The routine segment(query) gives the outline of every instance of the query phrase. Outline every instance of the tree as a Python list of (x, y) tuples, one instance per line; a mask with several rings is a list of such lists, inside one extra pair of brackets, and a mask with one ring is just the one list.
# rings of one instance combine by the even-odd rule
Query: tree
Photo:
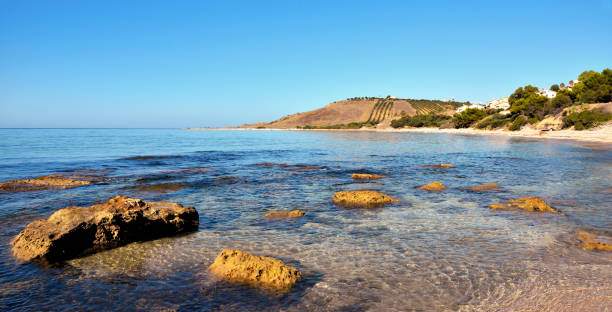
[(541, 120), (546, 115), (552, 113), (553, 109), (548, 98), (539, 94), (537, 87), (536, 87), (530, 85), (518, 88), (509, 98), (510, 108), (511, 113), (515, 115), (521, 114), (531, 118), (536, 117)]
[(475, 108), (469, 108), (459, 113), (454, 115), (453, 120), (456, 128), (466, 128), (470, 126), (477, 121), (482, 119), (487, 116), (486, 110)]
[(550, 88), (550, 90), (557, 92), (560, 91), (560, 86), (557, 84), (553, 84)]
[(585, 103), (608, 102), (612, 101), (612, 70), (606, 68), (600, 73), (591, 70), (583, 72), (579, 77), (580, 82), (575, 85), (572, 90), (576, 95), (577, 101), (581, 103)]
[(567, 107), (572, 105), (573, 103), (572, 99), (566, 94), (562, 93), (558, 93), (551, 101), (551, 105), (555, 108), (562, 108)]

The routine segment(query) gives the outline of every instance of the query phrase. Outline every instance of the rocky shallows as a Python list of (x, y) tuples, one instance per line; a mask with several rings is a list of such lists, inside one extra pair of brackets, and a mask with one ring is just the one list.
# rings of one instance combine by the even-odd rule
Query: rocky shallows
[(362, 207), (376, 207), (381, 206), (392, 203), (399, 202), (399, 200), (391, 197), (387, 195), (376, 191), (366, 190), (359, 190), (357, 191), (342, 191), (336, 192), (333, 196), (333, 202), (337, 204), (345, 206)]
[(264, 215), (265, 217), (274, 218), (296, 218), (301, 217), (305, 215), (305, 211), (297, 209), (296, 210), (288, 211), (277, 211), (269, 212)]
[(576, 237), (581, 241), (581, 245), (584, 249), (591, 250), (608, 251), (612, 251), (612, 237), (606, 236), (597, 235), (589, 232), (579, 231), (581, 232), (576, 233)]
[(353, 173), (352, 175), (351, 173), (351, 178), (357, 180), (375, 180), (379, 179), (384, 178), (384, 176), (375, 174), (369, 174), (357, 173)]
[(493, 210), (523, 210), (531, 212), (557, 212), (557, 210), (549, 205), (543, 200), (537, 197), (523, 197), (515, 200), (511, 200), (504, 203), (492, 204), (489, 205), (489, 208)]
[(453, 168), (455, 167), (451, 164), (430, 164), (428, 165), (422, 165), (422, 167), (437, 168)]
[(434, 182), (418, 187), (418, 189), (433, 192), (442, 191), (446, 189), (446, 188), (442, 183), (438, 181), (434, 181)]
[(184, 207), (178, 203), (155, 202), (146, 202), (139, 199), (117, 196), (105, 203), (84, 207), (69, 207), (56, 211), (49, 218), (32, 222), (11, 241), (13, 255), (20, 260), (28, 261), (38, 259), (52, 263), (121, 246), (132, 242), (148, 240), (197, 230), (199, 222), (199, 217), (195, 207)]
[(213, 264), (209, 265), (209, 270), (214, 274), (226, 280), (234, 282), (248, 284), (276, 290), (288, 290), (296, 284), (301, 279), (302, 275), (297, 269), (286, 265), (281, 261), (272, 257), (256, 256), (240, 250), (234, 249), (224, 249), (216, 258)]
[(32, 179), (23, 179), (10, 181), (0, 184), (0, 191), (5, 192), (16, 192), (37, 191), (41, 190), (64, 189), (79, 187), (91, 184), (91, 181), (75, 179), (58, 175), (49, 175), (47, 176), (43, 176)]

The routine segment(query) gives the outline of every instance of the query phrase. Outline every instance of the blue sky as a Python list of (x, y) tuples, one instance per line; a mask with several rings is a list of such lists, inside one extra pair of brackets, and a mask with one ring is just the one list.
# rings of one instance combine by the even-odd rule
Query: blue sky
[(533, 84), (542, 87), (576, 78), (583, 70), (612, 67), (612, 1), (475, 1), (181, 1), (0, 1), (0, 127), (158, 127), (221, 126), (272, 120), (287, 114), (318, 108), (330, 102), (356, 96), (394, 96), (403, 98), (456, 99), (482, 102), (508, 95), (519, 86)]

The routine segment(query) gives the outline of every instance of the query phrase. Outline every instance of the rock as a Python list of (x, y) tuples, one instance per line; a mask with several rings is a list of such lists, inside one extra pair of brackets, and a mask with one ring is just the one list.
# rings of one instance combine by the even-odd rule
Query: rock
[(280, 167), (286, 167), (287, 165), (288, 164), (280, 163), (259, 163), (261, 164), (256, 164), (256, 166), (271, 167), (277, 166)]
[(506, 210), (523, 210), (533, 212), (554, 212), (558, 211), (555, 208), (551, 207), (543, 200), (539, 198), (535, 197), (526, 197), (522, 198), (519, 198), (515, 200), (511, 200), (504, 203), (494, 204), (489, 205), (489, 208), (493, 210), (501, 209)]
[(294, 218), (301, 217), (305, 215), (305, 211), (301, 210), (293, 210), (291, 211), (281, 211), (269, 212), (264, 215), (265, 217), (282, 218)]
[(137, 192), (159, 193), (166, 194), (173, 193), (184, 189), (189, 186), (187, 183), (177, 182), (173, 182), (171, 183), (148, 184), (144, 184), (122, 188), (122, 190)]
[(318, 166), (299, 166), (301, 167), (297, 167), (296, 170), (313, 170), (322, 169), (322, 167)]
[(439, 168), (453, 168), (455, 167), (451, 164), (433, 164), (431, 165), (423, 165), (422, 167)]
[(581, 241), (581, 245), (584, 249), (593, 250), (608, 251), (612, 251), (612, 237), (599, 236), (595, 234), (581, 231), (576, 234), (577, 238)]
[(482, 191), (495, 190), (500, 188), (500, 186), (494, 183), (485, 183), (475, 186), (474, 186), (469, 190), (476, 191)]
[(442, 191), (446, 189), (446, 188), (443, 184), (438, 181), (434, 181), (434, 182), (418, 187), (418, 189), (428, 191)]
[(26, 261), (40, 259), (51, 263), (69, 259), (96, 252), (121, 246), (131, 242), (148, 240), (180, 233), (197, 230), (199, 221), (198, 213), (194, 207), (184, 207), (180, 204), (161, 202), (145, 202), (139, 199), (117, 196), (105, 203), (84, 207), (69, 207), (56, 211), (49, 218), (32, 222), (11, 241), (13, 255), (19, 259)]
[(209, 265), (209, 270), (214, 274), (224, 279), (235, 282), (248, 284), (276, 290), (288, 290), (295, 285), (297, 281), (301, 279), (302, 275), (297, 269), (285, 265), (282, 261), (269, 257), (259, 256), (255, 256), (240, 250), (234, 249), (224, 249), (216, 258), (213, 264)]
[(354, 173), (350, 175), (352, 179), (361, 180), (375, 180), (379, 179), (384, 178), (384, 176), (375, 174), (366, 174)]
[(189, 168), (173, 170), (169, 171), (165, 171), (164, 173), (171, 174), (190, 174), (206, 172), (212, 170), (213, 170), (213, 168), (203, 167), (196, 167), (194, 168)]
[(377, 191), (365, 190), (359, 190), (357, 191), (344, 191), (336, 192), (333, 196), (333, 202), (337, 204), (347, 206), (370, 207), (374, 207), (392, 203), (400, 201)]
[(43, 176), (32, 179), (13, 180), (0, 184), (0, 191), (5, 192), (13, 192), (36, 191), (40, 190), (63, 189), (73, 188), (86, 185), (91, 185), (90, 181), (76, 179), (64, 177), (60, 175), (50, 175), (46, 176)]

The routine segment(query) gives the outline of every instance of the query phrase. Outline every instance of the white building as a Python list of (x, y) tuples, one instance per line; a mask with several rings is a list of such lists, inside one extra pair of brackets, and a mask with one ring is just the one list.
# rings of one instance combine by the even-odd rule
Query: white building
[(547, 89), (542, 88), (539, 92), (538, 90), (538, 94), (546, 97), (551, 99), (555, 97), (557, 93), (557, 92)]
[(510, 105), (508, 99), (510, 98), (506, 97), (502, 97), (504, 98), (494, 99), (492, 100), (487, 103), (486, 108), (489, 109), (500, 109), (505, 110), (509, 109)]
[(465, 110), (470, 108), (485, 109), (485, 105), (481, 103), (472, 103), (474, 104), (464, 105), (462, 106), (457, 109), (456, 113), (460, 113)]

